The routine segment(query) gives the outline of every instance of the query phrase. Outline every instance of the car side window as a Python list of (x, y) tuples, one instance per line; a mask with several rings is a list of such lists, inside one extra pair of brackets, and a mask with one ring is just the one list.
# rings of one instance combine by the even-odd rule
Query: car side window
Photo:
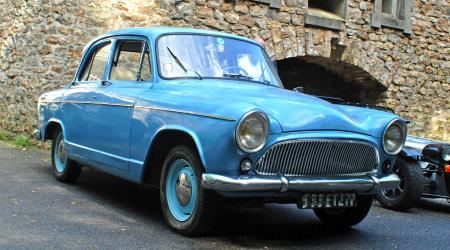
[(112, 43), (108, 42), (96, 49), (96, 50), (92, 55), (88, 64), (84, 69), (84, 71), (81, 78), (81, 81), (100, 81), (103, 75), (108, 58), (109, 53), (111, 48), (111, 44)]
[(131, 40), (129, 41), (121, 41), (118, 43), (113, 62), (110, 76), (110, 80), (140, 81), (151, 80), (151, 71), (149, 51), (147, 44), (143, 41)]

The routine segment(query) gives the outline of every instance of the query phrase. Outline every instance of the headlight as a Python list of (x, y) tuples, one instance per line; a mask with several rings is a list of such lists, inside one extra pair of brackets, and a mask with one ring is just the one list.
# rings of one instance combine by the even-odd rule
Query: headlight
[(406, 137), (407, 131), (406, 126), (401, 120), (397, 119), (398, 120), (393, 120), (388, 126), (385, 131), (383, 135), (383, 147), (385, 152), (390, 155), (394, 155), (398, 154), (401, 150), (403, 148)]
[(248, 153), (255, 152), (261, 149), (265, 144), (267, 140), (269, 127), (268, 120), (267, 116), (261, 112), (254, 111), (246, 114), (240, 121), (237, 127), (236, 132), (236, 140), (239, 148)]
[(444, 146), (442, 149), (441, 155), (443, 160), (447, 162), (449, 162), (450, 160), (450, 146)]
[(438, 165), (442, 165), (446, 164), (450, 162), (450, 145), (436, 141), (430, 141), (430, 144), (428, 144), (423, 148), (422, 153), (422, 154), (426, 161), (427, 161), (438, 164)]

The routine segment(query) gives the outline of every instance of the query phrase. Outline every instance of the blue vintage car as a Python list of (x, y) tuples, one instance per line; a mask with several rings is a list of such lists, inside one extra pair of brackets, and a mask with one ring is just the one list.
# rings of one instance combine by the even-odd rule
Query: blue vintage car
[(265, 50), (256, 42), (246, 38), (223, 33), (183, 28), (152, 27), (120, 30), (104, 34), (94, 39), (85, 47), (80, 65), (73, 81), (64, 88), (43, 94), (38, 103), (40, 125), (34, 136), (39, 139), (52, 141), (52, 167), (57, 180), (73, 183), (79, 175), (82, 166), (88, 166), (142, 185), (159, 188), (163, 214), (168, 224), (174, 230), (187, 236), (206, 232), (214, 223), (214, 219), (224, 203), (255, 202), (296, 203), (299, 208), (311, 208), (323, 222), (334, 226), (347, 227), (355, 225), (364, 219), (371, 206), (373, 194), (380, 190), (393, 189), (399, 184), (399, 178), (391, 172), (397, 153), (402, 149), (406, 135), (406, 124), (404, 120), (391, 113), (357, 107), (333, 104), (319, 98), (284, 89), (274, 66)]

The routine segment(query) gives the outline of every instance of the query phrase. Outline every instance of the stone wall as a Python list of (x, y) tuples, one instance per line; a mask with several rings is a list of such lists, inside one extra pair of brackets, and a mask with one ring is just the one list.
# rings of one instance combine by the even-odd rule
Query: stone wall
[(343, 31), (336, 31), (304, 25), (307, 9), (307, 0), (281, 0), (281, 8), (277, 9), (259, 1), (212, 1), (198, 0), (192, 1), (170, 0), (152, 1), (148, 0), (112, 1), (79, 0), (75, 1), (51, 0), (0, 0), (0, 37), (0, 127), (18, 133), (30, 133), (36, 123), (36, 99), (43, 92), (64, 86), (71, 80), (78, 64), (83, 46), (96, 35), (117, 28), (155, 25), (184, 26), (224, 31), (265, 40), (267, 51), (277, 59), (298, 57), (307, 62), (319, 65), (339, 76), (341, 80), (364, 86), (381, 86), (386, 89), (377, 102), (391, 108), (404, 117), (412, 120), (410, 133), (450, 141), (450, 27), (449, 21), (450, 5), (447, 0), (415, 0), (411, 16), (412, 34), (408, 35), (399, 30), (388, 28), (375, 29), (371, 25), (371, 16), (374, 6), (373, 1), (348, 0), (347, 17)]

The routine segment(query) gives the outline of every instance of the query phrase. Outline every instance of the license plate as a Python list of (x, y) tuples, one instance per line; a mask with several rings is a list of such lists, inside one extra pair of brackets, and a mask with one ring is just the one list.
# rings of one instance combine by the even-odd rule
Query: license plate
[(356, 206), (357, 201), (357, 197), (355, 193), (307, 193), (305, 194), (301, 194), (298, 199), (298, 207), (306, 209), (309, 208), (339, 208), (352, 207)]

